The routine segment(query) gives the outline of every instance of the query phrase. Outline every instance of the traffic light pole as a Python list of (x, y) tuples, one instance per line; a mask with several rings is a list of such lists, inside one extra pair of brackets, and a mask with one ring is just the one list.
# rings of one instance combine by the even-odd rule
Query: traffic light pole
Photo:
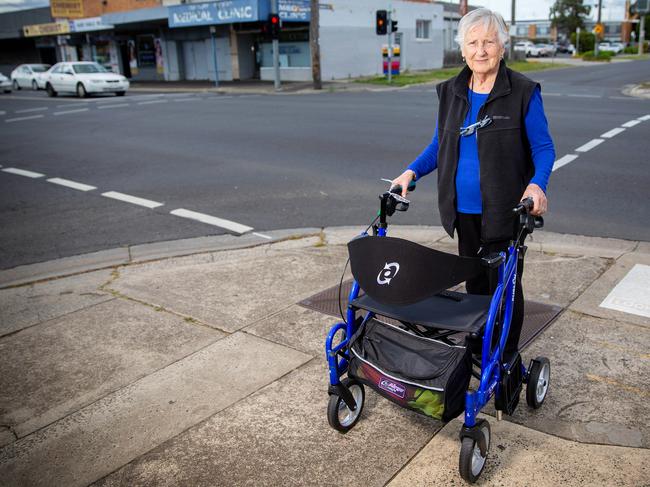
[(392, 21), (392, 8), (391, 4), (389, 4), (387, 16), (387, 25), (388, 23), (387, 34), (388, 38), (387, 43), (388, 66), (387, 67), (388, 83), (391, 84), (392, 82)]
[[(274, 87), (277, 92), (281, 89), (281, 84), (279, 62), (279, 40), (275, 38), (272, 41), (273, 58), (274, 76)], [(278, 14), (278, 0), (271, 0), (271, 14)]]

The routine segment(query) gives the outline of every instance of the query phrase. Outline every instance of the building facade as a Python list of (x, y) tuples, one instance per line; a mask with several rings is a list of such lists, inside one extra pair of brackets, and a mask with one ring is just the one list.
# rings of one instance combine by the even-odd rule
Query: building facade
[[(51, 9), (38, 9), (38, 13), (7, 20), (15, 27), (6, 34), (14, 42), (21, 43), (7, 63), (89, 60), (96, 61), (134, 80), (176, 81), (181, 80), (219, 80), (273, 79), (272, 43), (265, 29), (270, 10), (270, 0), (219, 0), (193, 3), (186, 0), (51, 0)], [(375, 0), (326, 0), (320, 3), (320, 42), (322, 78), (326, 80), (380, 74), (383, 69), (382, 49), (385, 49), (386, 37), (375, 34), (375, 11), (389, 5)], [(392, 0), (393, 17), (399, 24), (393, 40), (399, 47), (399, 59), (402, 70), (432, 69), (443, 66), (445, 29), (453, 29), (453, 24), (445, 21), (444, 5), (430, 0)], [(278, 0), (282, 28), (279, 45), (281, 78), (286, 81), (311, 80), (311, 60), (309, 38), (310, 0)], [(0, 14), (0, 42), (4, 41), (3, 18), (12, 14)], [(49, 54), (39, 53), (38, 49), (46, 49)]]

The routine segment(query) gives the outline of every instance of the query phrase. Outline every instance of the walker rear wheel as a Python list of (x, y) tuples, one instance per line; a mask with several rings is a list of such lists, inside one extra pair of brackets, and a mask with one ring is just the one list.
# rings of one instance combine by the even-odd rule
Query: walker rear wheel
[(550, 361), (545, 357), (537, 357), (533, 362), (530, 368), (528, 382), (526, 388), (526, 396), (527, 404), (532, 408), (536, 409), (540, 408), (544, 401), (547, 394), (550, 383)]
[(356, 424), (360, 417), (361, 412), (363, 408), (365, 397), (365, 391), (363, 385), (354, 379), (346, 378), (341, 381), (341, 384), (349, 390), (353, 397), (356, 404), (355, 411), (351, 410), (340, 396), (335, 394), (330, 395), (329, 399), (327, 415), (330, 426), (335, 429), (343, 433), (347, 432)]
[(474, 483), (480, 476), (485, 466), (489, 450), (491, 433), (489, 423), (484, 420), (480, 426), (480, 432), (485, 436), (486, 446), (485, 456), (482, 455), (481, 450), (477, 441), (470, 437), (463, 437), (462, 440), (459, 461), (459, 471), (462, 478), (469, 483)]

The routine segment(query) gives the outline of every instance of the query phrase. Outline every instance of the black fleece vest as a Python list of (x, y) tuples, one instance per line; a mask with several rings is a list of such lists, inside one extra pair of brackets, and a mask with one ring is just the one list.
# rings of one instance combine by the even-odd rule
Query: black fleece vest
[[(493, 120), (491, 124), (476, 131), (477, 142), (480, 167), (480, 185), (482, 201), (482, 221), (481, 236), (484, 243), (510, 239), (513, 234), (513, 218), (511, 210), (519, 201), (534, 172), (530, 147), (525, 128), (525, 117), (529, 101), (538, 84), (526, 77), (511, 70), (501, 61), (495, 84), (478, 116), (478, 121), (487, 115)], [(459, 146), (460, 128), (463, 124), (469, 108), (467, 93), (471, 71), (467, 66), (456, 76), (436, 86), (439, 99), (438, 126), (439, 149), (438, 154), (438, 203), (442, 224), (449, 235), (453, 238), (456, 221), (456, 174), (459, 156)]]

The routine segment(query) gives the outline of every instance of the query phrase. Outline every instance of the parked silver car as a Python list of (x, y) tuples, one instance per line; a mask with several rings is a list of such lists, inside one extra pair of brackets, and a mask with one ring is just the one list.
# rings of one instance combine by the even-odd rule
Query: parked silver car
[(34, 90), (43, 89), (45, 88), (45, 80), (43, 76), (46, 71), (51, 67), (49, 64), (21, 64), (12, 71), (10, 76), (12, 81), (14, 90), (19, 90), (23, 88), (30, 88)]
[(4, 92), (5, 93), (10, 93), (12, 90), (12, 84), (10, 79), (5, 76), (1, 73), (0, 74), (0, 90)]

